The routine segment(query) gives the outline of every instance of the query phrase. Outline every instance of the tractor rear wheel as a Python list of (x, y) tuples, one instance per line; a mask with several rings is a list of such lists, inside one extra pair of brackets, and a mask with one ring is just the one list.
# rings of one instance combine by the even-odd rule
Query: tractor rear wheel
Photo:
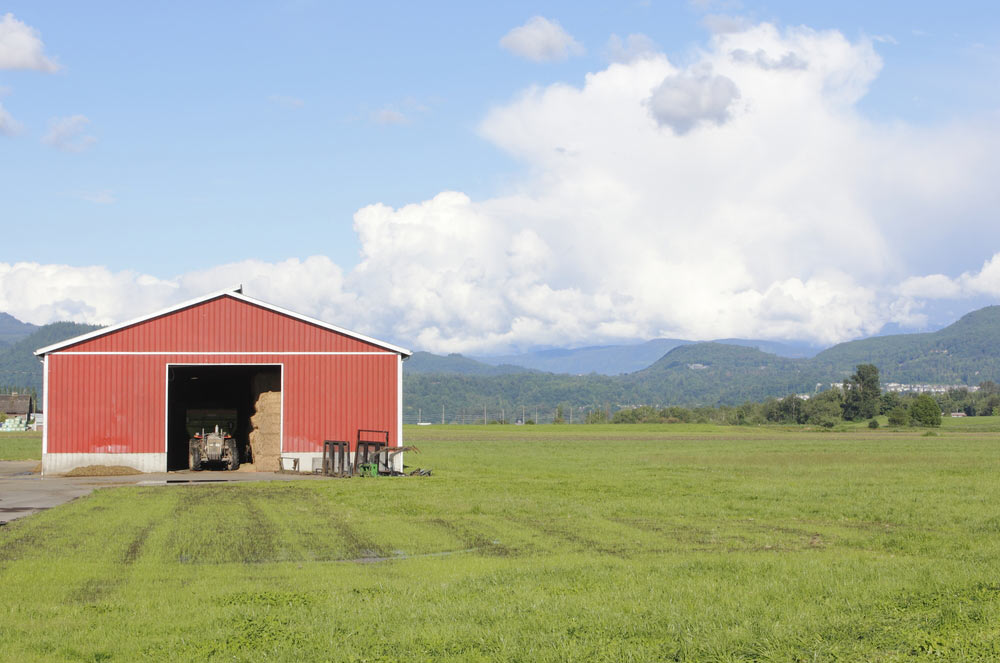
[(194, 471), (200, 471), (201, 469), (202, 462), (199, 445), (195, 442), (192, 441), (189, 446), (189, 468)]
[(230, 456), (228, 466), (228, 468), (230, 471), (238, 469), (240, 462), (238, 454), (238, 449), (235, 440), (231, 440), (229, 443), (229, 448)]

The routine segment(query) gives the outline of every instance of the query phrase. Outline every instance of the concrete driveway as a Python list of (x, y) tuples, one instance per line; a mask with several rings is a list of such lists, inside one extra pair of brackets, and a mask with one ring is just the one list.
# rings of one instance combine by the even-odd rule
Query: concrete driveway
[(43, 477), (32, 471), (38, 464), (37, 460), (25, 461), (0, 461), (0, 525), (15, 519), (51, 508), (88, 494), (98, 488), (126, 485), (160, 485), (164, 486), (203, 483), (254, 481), (324, 480), (326, 478), (315, 475), (264, 472), (186, 471), (102, 477)]

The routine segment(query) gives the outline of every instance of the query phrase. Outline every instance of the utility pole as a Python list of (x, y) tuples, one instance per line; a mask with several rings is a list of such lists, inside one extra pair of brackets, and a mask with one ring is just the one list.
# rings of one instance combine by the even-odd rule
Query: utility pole
[(445, 408), (443, 404), (442, 407), (442, 411), (441, 424), (444, 425), (445, 423)]
[(485, 404), (484, 406), (484, 418), (483, 416), (484, 421), (484, 425), (488, 424), (487, 419), (487, 408)]

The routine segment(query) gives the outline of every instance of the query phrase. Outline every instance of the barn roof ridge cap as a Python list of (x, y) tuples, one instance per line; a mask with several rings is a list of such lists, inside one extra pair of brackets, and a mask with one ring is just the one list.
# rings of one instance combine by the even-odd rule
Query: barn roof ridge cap
[(412, 351), (302, 314), (291, 311), (265, 301), (244, 295), (242, 283), (238, 286), (223, 289), (144, 315), (105, 327), (40, 348), (34, 351), (35, 356), (41, 357), (66, 347), (99, 337), (122, 329), (221, 297), (228, 296), (246, 303), (262, 307), (280, 314), (373, 344), (400, 354), (407, 358), (412, 355)]

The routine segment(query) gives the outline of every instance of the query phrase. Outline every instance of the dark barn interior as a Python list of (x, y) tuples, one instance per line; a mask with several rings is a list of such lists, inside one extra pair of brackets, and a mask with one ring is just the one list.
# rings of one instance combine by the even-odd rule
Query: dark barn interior
[(261, 384), (280, 384), (280, 367), (272, 365), (175, 365), (168, 368), (167, 469), (171, 471), (187, 469), (189, 438), (202, 427), (212, 429), (212, 422), (216, 422), (237, 440), (241, 463), (253, 462), (248, 439), (252, 429), (251, 420)]

